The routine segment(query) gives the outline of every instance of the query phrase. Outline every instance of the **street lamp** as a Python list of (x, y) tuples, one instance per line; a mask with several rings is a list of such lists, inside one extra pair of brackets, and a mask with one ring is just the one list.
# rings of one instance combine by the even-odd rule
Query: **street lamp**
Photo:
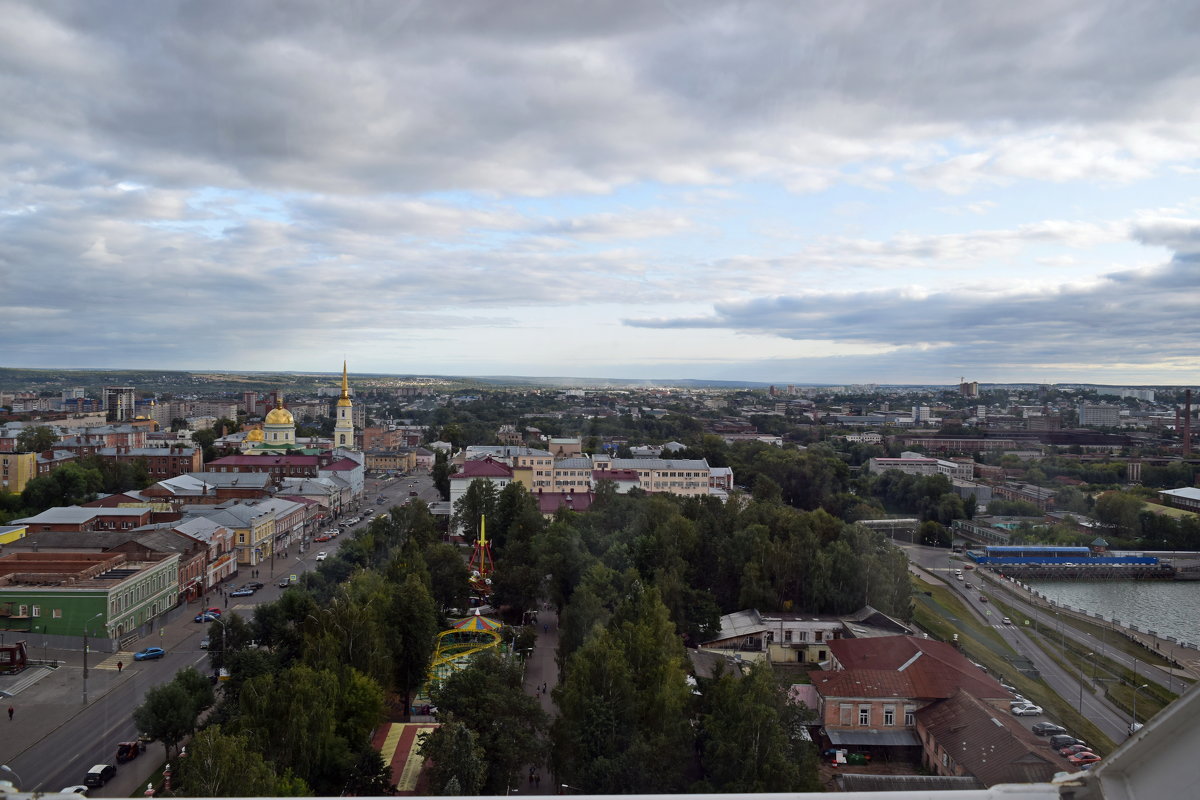
[[(1079, 701), (1078, 706), (1079, 712), (1082, 716), (1082, 702), (1084, 683), (1084, 674), (1081, 669), (1081, 676), (1079, 682)], [(1096, 654), (1093, 652), (1089, 652), (1084, 658), (1092, 658)], [(1095, 663), (1093, 659), (1093, 685), (1094, 687), (1094, 673)]]
[(1136, 708), (1138, 692), (1148, 687), (1149, 684), (1143, 684), (1135, 689), (1133, 695), (1133, 725), (1137, 725), (1137, 710)]
[(83, 686), (82, 690), (83, 702), (86, 705), (88, 701), (88, 691), (87, 687), (88, 671), (88, 653), (89, 649), (88, 640), (88, 628), (92, 621), (103, 616), (104, 612), (99, 612), (85, 623), (83, 630)]
[(19, 788), (20, 784), (24, 782), (20, 778), (17, 774), (10, 766), (6, 765), (0, 765), (0, 770), (9, 774), (13, 776), (16, 781), (15, 785)]

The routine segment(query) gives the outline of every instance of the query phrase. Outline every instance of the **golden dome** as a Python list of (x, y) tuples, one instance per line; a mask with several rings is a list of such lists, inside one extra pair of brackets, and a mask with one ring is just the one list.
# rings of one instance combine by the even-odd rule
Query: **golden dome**
[(282, 404), (282, 395), (277, 397), (277, 403), (276, 408), (269, 412), (265, 418), (265, 424), (272, 425), (289, 425), (294, 426), (295, 422), (292, 413), (285, 409)]
[(265, 437), (265, 436), (262, 430), (257, 428), (249, 431), (245, 438), (245, 442), (263, 442)]

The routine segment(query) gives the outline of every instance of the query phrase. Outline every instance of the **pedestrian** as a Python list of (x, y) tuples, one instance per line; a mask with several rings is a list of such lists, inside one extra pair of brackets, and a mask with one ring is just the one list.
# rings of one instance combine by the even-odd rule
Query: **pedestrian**
[(536, 787), (540, 787), (540, 771), (539, 773), (535, 773), (534, 778), (534, 783)]
[(543, 624), (543, 629), (544, 633), (548, 632), (548, 624)]
[(548, 691), (547, 684), (543, 682), (542, 687), (542, 693), (547, 695)]
[(118, 673), (121, 673), (123, 669), (123, 663), (122, 661), (118, 661), (116, 665), (117, 667)]
[(14, 716), (15, 710), (14, 708), (11, 704), (8, 708), (8, 714), (10, 721), (12, 721)]
[(528, 780), (530, 784), (533, 784), (534, 780), (534, 770), (531, 766), (529, 773)]

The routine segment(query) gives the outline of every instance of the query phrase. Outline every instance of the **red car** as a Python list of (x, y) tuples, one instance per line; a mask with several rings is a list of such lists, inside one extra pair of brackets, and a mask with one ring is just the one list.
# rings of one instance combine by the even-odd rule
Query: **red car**
[(332, 537), (326, 534), (315, 537), (314, 540), (316, 542), (325, 542), (330, 541)]
[(1089, 746), (1081, 744), (1075, 744), (1059, 749), (1059, 753), (1064, 756), (1069, 756), (1084, 752), (1092, 752)]
[(1101, 760), (1101, 757), (1091, 752), (1081, 752), (1068, 756), (1068, 760), (1071, 764), (1078, 765), (1082, 765), (1097, 762)]

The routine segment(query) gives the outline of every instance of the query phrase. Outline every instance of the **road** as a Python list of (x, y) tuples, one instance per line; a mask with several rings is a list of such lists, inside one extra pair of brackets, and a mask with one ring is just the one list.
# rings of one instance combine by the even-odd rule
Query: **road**
[[(1032, 662), (1049, 688), (1078, 710), (1115, 742), (1120, 743), (1128, 736), (1129, 717), (1109, 703), (1103, 696), (1096, 694), (1086, 682), (1081, 683), (1073, 673), (1069, 673), (1037, 646), (1018, 624), (1003, 624), (1003, 616), (988, 604), (980, 601), (978, 591), (966, 588), (968, 584), (977, 584), (978, 578), (957, 581), (953, 576), (954, 566), (949, 565), (948, 550), (897, 542), (909, 555), (910, 561), (936, 577), (941, 577), (980, 621), (996, 629), (998, 633), (1018, 654)], [(1022, 722), (1029, 728), (1039, 718), (1023, 717)]]
[[(92, 691), (86, 707), (81, 701), (82, 672), (65, 652), (66, 665), (13, 700), (24, 719), (55, 716), (64, 720), (43, 736), (30, 724), (25, 742), (40, 735), (40, 739), (21, 745), (21, 750), (8, 758), (6, 763), (21, 778), (24, 791), (53, 791), (79, 783), (93, 764), (113, 763), (117, 742), (135, 739), (138, 733), (130, 715), (151, 688), (170, 681), (178, 670), (189, 667), (208, 672), (207, 652), (200, 648), (200, 640), (210, 634), (209, 625), (195, 624), (191, 619), (204, 603), (195, 603), (187, 612), (163, 626), (159, 640), (168, 652), (161, 660), (134, 663), (131, 654), (91, 654)], [(283, 591), (276, 584), (282, 577), (314, 568), (318, 551), (335, 553), (344, 539), (338, 537), (327, 542), (310, 544), (306, 551), (262, 564), (259, 579), (267, 586), (250, 597), (223, 599), (212, 594), (208, 603), (250, 618), (256, 605), (276, 600)], [(352, 517), (371, 507), (381, 511), (408, 500), (412, 491), (429, 503), (439, 499), (428, 475), (386, 480), (368, 478), (363, 507), (346, 515)], [(161, 745), (154, 743), (136, 760), (118, 767), (117, 776), (105, 786), (88, 792), (93, 797), (128, 797), (143, 788), (163, 759)], [(244, 568), (230, 585), (239, 585), (253, 579)], [(115, 675), (113, 666), (120, 658), (125, 668)], [(212, 636), (220, 636), (220, 625), (213, 625)], [(384, 504), (374, 505), (379, 496), (386, 498)], [(363, 519), (353, 528), (369, 524)], [(139, 647), (158, 643), (142, 641)], [(76, 653), (75, 662), (83, 657)]]

